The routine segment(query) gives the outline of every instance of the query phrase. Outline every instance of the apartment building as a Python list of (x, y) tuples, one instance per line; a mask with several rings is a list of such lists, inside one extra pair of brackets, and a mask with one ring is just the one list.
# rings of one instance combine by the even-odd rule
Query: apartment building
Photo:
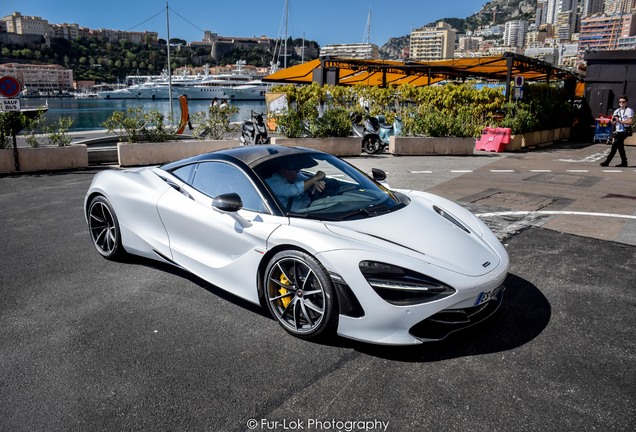
[(586, 18), (581, 21), (581, 28), (579, 34), (579, 57), (583, 59), (583, 54), (587, 51), (613, 50), (620, 49), (636, 49), (635, 45), (629, 46), (629, 41), (633, 40), (632, 36), (636, 34), (636, 14), (619, 14), (617, 15), (599, 15)]
[(526, 35), (528, 31), (528, 21), (522, 20), (516, 20), (512, 21), (505, 22), (505, 24), (503, 43), (505, 46), (514, 47), (523, 47), (525, 44)]
[(17, 79), (21, 82), (24, 89), (31, 93), (35, 93), (39, 92), (46, 93), (53, 93), (73, 90), (73, 71), (62, 66), (58, 65), (37, 65), (14, 63), (0, 64), (0, 76), (11, 76)]
[(149, 43), (154, 44), (158, 42), (158, 32), (133, 32), (117, 30), (103, 29), (94, 30), (85, 27), (81, 27), (77, 24), (51, 24), (46, 20), (39, 17), (31, 16), (24, 16), (19, 12), (15, 12), (11, 15), (6, 16), (1, 19), (2, 27), (8, 33), (12, 33), (20, 35), (33, 35), (45, 37), (63, 38), (69, 40), (79, 37), (94, 37), (102, 39), (106, 39), (111, 42), (116, 42), (120, 40), (126, 40), (132, 43)]
[(10, 33), (14, 33), (24, 35), (36, 35), (45, 36), (49, 31), (49, 22), (39, 17), (31, 16), (24, 16), (19, 12), (14, 12), (13, 14), (2, 18), (5, 23), (7, 32)]
[(320, 57), (340, 57), (344, 58), (373, 59), (379, 59), (379, 48), (376, 44), (360, 43), (356, 43), (352, 44), (339, 44), (327, 45), (320, 48)]
[(429, 61), (446, 59), (450, 59), (454, 57), (455, 48), (456, 30), (446, 23), (440, 20), (435, 27), (425, 27), (412, 31), (410, 37), (410, 55), (413, 60), (424, 61)]

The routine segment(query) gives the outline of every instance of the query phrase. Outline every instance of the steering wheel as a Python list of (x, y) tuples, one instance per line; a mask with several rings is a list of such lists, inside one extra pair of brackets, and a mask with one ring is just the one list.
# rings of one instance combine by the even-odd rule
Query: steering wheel
[(337, 195), (341, 195), (344, 193), (348, 191), (354, 190), (358, 188), (358, 185), (344, 185), (346, 186), (341, 186), (336, 192)]

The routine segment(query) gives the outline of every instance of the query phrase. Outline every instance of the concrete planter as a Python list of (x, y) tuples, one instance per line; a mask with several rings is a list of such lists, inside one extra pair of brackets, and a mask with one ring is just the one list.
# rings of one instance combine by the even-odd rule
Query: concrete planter
[(532, 147), (540, 147), (552, 145), (555, 142), (569, 139), (571, 135), (571, 128), (568, 127), (554, 129), (530, 132), (511, 136), (511, 141), (506, 147), (506, 151), (520, 151), (520, 150)]
[(473, 155), (475, 146), (475, 138), (443, 137), (413, 137), (391, 136), (389, 140), (389, 153), (396, 155)]
[[(19, 172), (27, 172), (53, 170), (75, 169), (88, 167), (88, 154), (86, 145), (74, 145), (63, 147), (40, 147), (36, 148), (24, 147), (18, 148)], [(0, 152), (0, 172), (16, 172), (15, 162), (13, 149), (2, 149)]]
[(271, 142), (274, 144), (293, 147), (299, 147), (315, 149), (338, 156), (357, 156), (361, 154), (362, 150), (361, 138), (353, 137), (337, 137), (315, 138), (295, 138), (273, 137)]
[(137, 143), (121, 142), (117, 144), (118, 160), (120, 166), (132, 166), (159, 165), (175, 161), (200, 154), (222, 149), (239, 146), (239, 140), (182, 140), (156, 143)]

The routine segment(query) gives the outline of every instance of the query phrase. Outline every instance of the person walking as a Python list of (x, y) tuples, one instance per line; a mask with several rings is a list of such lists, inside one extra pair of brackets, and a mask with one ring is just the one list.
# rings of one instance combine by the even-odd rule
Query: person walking
[(614, 111), (612, 118), (612, 123), (614, 127), (613, 136), (613, 143), (609, 154), (604, 162), (600, 163), (601, 166), (608, 166), (618, 150), (618, 152), (621, 158), (621, 163), (615, 166), (620, 167), (628, 167), (627, 160), (624, 144), (625, 139), (632, 134), (628, 134), (627, 129), (632, 129), (634, 118), (634, 113), (632, 109), (627, 106), (628, 97), (624, 95), (619, 97), (619, 108)]

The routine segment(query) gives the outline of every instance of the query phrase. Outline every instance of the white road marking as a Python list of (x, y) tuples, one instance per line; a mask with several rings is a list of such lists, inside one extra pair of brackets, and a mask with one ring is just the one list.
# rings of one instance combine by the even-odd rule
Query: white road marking
[(583, 162), (596, 162), (601, 159), (606, 158), (609, 153), (610, 149), (609, 147), (608, 149), (603, 151), (603, 152), (593, 154), (582, 159), (577, 160), (573, 159), (557, 159), (557, 161), (564, 162), (572, 162), (576, 163)]
[(604, 217), (636, 220), (636, 215), (625, 215), (609, 213), (584, 212), (570, 211), (503, 211), (501, 212), (497, 212), (476, 214), (476, 216), (481, 217), (515, 216), (536, 215), (572, 215), (581, 216)]
[(494, 170), (490, 170), (490, 172), (497, 173), (512, 173), (516, 171), (512, 170), (505, 169), (497, 170), (496, 170), (492, 169)]
[(454, 173), (471, 173), (475, 171), (471, 170), (452, 170), (449, 172)]
[(585, 173), (590, 171), (588, 170), (567, 170), (567, 172), (578, 173)]
[(409, 171), (409, 173), (414, 174), (430, 174), (433, 172), (431, 171)]
[(552, 172), (552, 170), (546, 169), (538, 169), (534, 170), (530, 170), (530, 172), (544, 173), (551, 172)]

